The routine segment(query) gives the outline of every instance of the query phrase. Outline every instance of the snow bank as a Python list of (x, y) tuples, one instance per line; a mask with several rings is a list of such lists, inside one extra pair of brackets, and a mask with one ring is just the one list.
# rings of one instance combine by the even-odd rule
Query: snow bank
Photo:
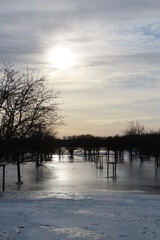
[(155, 195), (131, 193), (109, 192), (106, 191), (95, 194), (73, 193), (31, 192), (15, 192), (2, 194), (0, 200), (0, 240), (14, 239), (33, 240), (52, 239), (57, 240), (64, 239), (87, 240), (105, 240), (110, 239), (117, 240), (121, 239), (128, 240), (159, 240), (160, 234), (160, 195)]

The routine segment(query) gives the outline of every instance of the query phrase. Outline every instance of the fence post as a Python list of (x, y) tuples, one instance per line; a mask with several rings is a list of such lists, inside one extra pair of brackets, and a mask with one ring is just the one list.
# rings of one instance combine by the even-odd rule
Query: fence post
[(5, 165), (3, 165), (3, 189), (1, 190), (5, 191)]
[(4, 164), (0, 164), (0, 168), (1, 166), (3, 168), (2, 173), (3, 177), (2, 175), (2, 190), (4, 193), (5, 189), (5, 166), (7, 165)]

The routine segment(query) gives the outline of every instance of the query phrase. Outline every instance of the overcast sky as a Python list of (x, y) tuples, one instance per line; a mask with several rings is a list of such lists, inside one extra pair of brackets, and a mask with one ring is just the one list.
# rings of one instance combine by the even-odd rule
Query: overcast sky
[[(160, 1), (156, 0), (40, 0), (6, 0), (0, 2), (0, 61), (2, 66), (4, 61), (14, 63), (17, 69), (22, 71), (26, 68), (26, 64), (48, 76), (48, 86), (52, 86), (61, 91), (62, 113), (66, 116), (65, 121), (66, 125), (61, 128), (59, 132), (60, 136), (78, 134), (91, 134), (104, 136), (120, 134), (127, 125), (127, 121), (138, 120), (147, 127), (156, 129), (160, 127)], [(69, 68), (63, 69), (59, 69), (53, 66), (49, 57), (49, 52), (58, 46), (68, 49), (73, 53), (75, 59), (74, 64)]]

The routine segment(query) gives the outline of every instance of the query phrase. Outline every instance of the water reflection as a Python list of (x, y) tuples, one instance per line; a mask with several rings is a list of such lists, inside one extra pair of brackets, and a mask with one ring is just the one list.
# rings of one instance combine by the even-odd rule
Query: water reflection
[[(114, 178), (106, 178), (107, 174), (107, 170), (106, 159), (104, 162), (103, 169), (97, 168), (96, 164), (85, 160), (82, 156), (74, 156), (74, 158), (70, 158), (67, 154), (60, 157), (58, 155), (54, 155), (51, 162), (47, 162), (43, 164), (43, 166), (36, 167), (34, 163), (28, 163), (21, 166), (21, 173), (24, 184), (22, 185), (15, 185), (16, 180), (16, 166), (12, 165), (8, 165), (6, 168), (6, 190), (10, 191), (14, 190), (27, 191), (39, 190), (52, 191), (78, 191), (76, 192), (87, 191), (111, 190), (150, 191), (154, 191), (160, 193), (160, 169), (154, 166), (154, 161), (145, 161), (141, 163), (136, 160), (131, 162), (126, 159), (124, 163), (117, 164), (117, 177), (113, 179)], [(2, 183), (0, 178), (0, 187)]]

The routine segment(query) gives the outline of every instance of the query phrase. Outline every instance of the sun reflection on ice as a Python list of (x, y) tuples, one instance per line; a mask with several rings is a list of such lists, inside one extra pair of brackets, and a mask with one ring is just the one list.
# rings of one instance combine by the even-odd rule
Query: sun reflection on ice
[(52, 161), (57, 162), (61, 161), (60, 160), (59, 155), (52, 155)]

